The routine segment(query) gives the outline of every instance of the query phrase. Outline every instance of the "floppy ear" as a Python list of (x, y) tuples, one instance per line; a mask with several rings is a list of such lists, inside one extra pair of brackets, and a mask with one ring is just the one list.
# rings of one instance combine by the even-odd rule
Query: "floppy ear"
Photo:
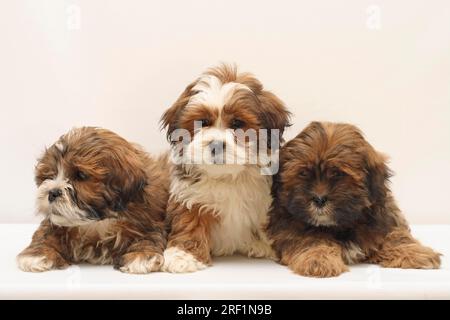
[(196, 93), (196, 91), (192, 91), (192, 88), (195, 86), (196, 82), (194, 82), (189, 85), (186, 88), (173, 105), (169, 109), (165, 111), (160, 120), (161, 128), (162, 129), (166, 128), (167, 130), (166, 135), (168, 140), (170, 141), (170, 137), (173, 131), (178, 128), (178, 121), (182, 111), (189, 101), (190, 97)]
[(280, 129), (280, 136), (282, 135), (286, 127), (290, 126), (289, 119), (290, 121), (291, 114), (286, 108), (281, 100), (277, 96), (272, 93), (264, 90), (257, 96), (261, 104), (262, 111), (261, 115), (263, 123), (267, 129)]
[(111, 161), (112, 172), (109, 173), (110, 177), (107, 184), (114, 194), (112, 206), (114, 211), (120, 211), (125, 209), (128, 201), (142, 199), (143, 195), (143, 191), (147, 183), (147, 178), (142, 161), (136, 154), (128, 150), (120, 150), (120, 152), (111, 152), (111, 155), (108, 161)]
[[(260, 94), (257, 95), (261, 105), (261, 109), (260, 116), (262, 124), (264, 129), (278, 129), (279, 133), (280, 145), (283, 140), (282, 138), (285, 128), (291, 125), (289, 121), (291, 116), (291, 114), (286, 108), (281, 100), (277, 96), (272, 93), (268, 91), (263, 90)], [(271, 143), (273, 136), (273, 132), (270, 130), (267, 137), (267, 144), (268, 148), (271, 148)]]
[(384, 155), (374, 150), (372, 146), (368, 145), (367, 150), (368, 148), (366, 161), (367, 171), (366, 182), (369, 192), (369, 196), (372, 203), (375, 204), (383, 205), (385, 201), (387, 193), (389, 192), (389, 186), (388, 188), (389, 179), (392, 175), (391, 171), (387, 165), (387, 157)]

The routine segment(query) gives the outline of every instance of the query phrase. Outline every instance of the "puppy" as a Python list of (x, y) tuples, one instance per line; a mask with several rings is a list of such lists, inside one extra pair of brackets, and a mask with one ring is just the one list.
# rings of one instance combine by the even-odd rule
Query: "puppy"
[(162, 270), (170, 272), (191, 272), (202, 269), (211, 263), (211, 255), (218, 256), (240, 253), (252, 257), (272, 257), (273, 252), (264, 232), (267, 216), (271, 203), (271, 172), (277, 170), (277, 147), (284, 129), (288, 124), (289, 114), (282, 102), (273, 94), (263, 89), (262, 84), (250, 74), (237, 72), (236, 67), (222, 65), (208, 70), (187, 87), (172, 107), (163, 114), (161, 121), (172, 144), (172, 160), (176, 163), (171, 183), (170, 198), (167, 211), (169, 228), (168, 246), (164, 253), (165, 262)]
[(112, 264), (123, 272), (132, 273), (146, 273), (159, 270), (163, 262), (163, 253), (166, 243), (166, 233), (164, 223), (169, 183), (167, 169), (167, 158), (153, 159), (141, 149), (108, 130), (90, 127), (83, 127), (71, 131), (64, 135), (44, 153), (38, 162), (35, 171), (35, 180), (38, 187), (36, 206), (38, 213), (43, 215), (44, 219), (33, 236), (31, 244), (17, 256), (17, 260), (20, 270), (32, 272), (40, 272), (52, 269), (63, 269), (73, 263)]
[(273, 247), (282, 263), (300, 275), (316, 277), (329, 277), (336, 276), (348, 270), (347, 265), (363, 262), (378, 264), (384, 267), (399, 268), (438, 268), (440, 264), (440, 255), (431, 249), (422, 245), (412, 237), (408, 225), (396, 204), (388, 185), (391, 174), (386, 164), (386, 158), (371, 146), (356, 127), (351, 125), (313, 122), (295, 138), (287, 143), (282, 149), (280, 159), (280, 171), (274, 179), (273, 191), (274, 201), (267, 232), (273, 241)]

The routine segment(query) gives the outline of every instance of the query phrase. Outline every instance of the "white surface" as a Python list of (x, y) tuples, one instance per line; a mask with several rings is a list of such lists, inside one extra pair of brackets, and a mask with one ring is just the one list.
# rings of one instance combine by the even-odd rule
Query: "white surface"
[(146, 275), (134, 275), (124, 274), (108, 266), (93, 266), (89, 265), (73, 266), (65, 270), (42, 273), (26, 273), (19, 270), (15, 263), (15, 257), (28, 243), (36, 225), (0, 225), (0, 298), (7, 299), (27, 298), (38, 299), (50, 298), (97, 299), (103, 298), (140, 299), (348, 299), (445, 298), (450, 299), (450, 226), (415, 226), (413, 234), (425, 243), (444, 254), (442, 270), (413, 270), (385, 269), (371, 265), (359, 265), (351, 267), (351, 271), (336, 278), (320, 279), (301, 277), (292, 273), (285, 267), (268, 260), (250, 259), (238, 257), (215, 258), (213, 267), (191, 274), (171, 274), (159, 272)]
[(0, 223), (33, 222), (34, 185), (33, 170), (36, 158), (44, 148), (73, 126), (94, 125), (107, 127), (155, 152), (168, 148), (164, 133), (159, 133), (158, 120), (161, 114), (204, 69), (221, 61), (237, 62), (242, 70), (252, 72), (271, 90), (284, 100), (294, 115), (294, 126), (287, 131), (287, 138), (293, 137), (311, 120), (349, 121), (360, 126), (374, 146), (390, 155), (394, 172), (393, 187), (400, 204), (411, 223), (450, 223), (450, 201), (434, 201), (448, 198), (450, 151), (450, 0), (353, 0), (341, 1), (319, 0), (197, 0), (193, 1), (139, 0), (133, 1), (113, 0), (103, 1), (81, 0), (0, 1), (0, 142), (2, 153), (0, 160), (0, 209)]

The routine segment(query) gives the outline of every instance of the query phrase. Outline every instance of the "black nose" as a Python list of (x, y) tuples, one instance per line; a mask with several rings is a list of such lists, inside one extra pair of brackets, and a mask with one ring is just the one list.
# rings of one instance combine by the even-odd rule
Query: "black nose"
[(325, 206), (325, 205), (327, 201), (328, 200), (326, 196), (314, 196), (313, 198), (313, 202), (317, 205), (315, 206), (321, 207)]
[(59, 189), (53, 189), (49, 191), (48, 198), (49, 202), (53, 202), (56, 199), (62, 195), (62, 191)]
[(221, 154), (225, 150), (225, 146), (223, 142), (224, 141), (214, 140), (209, 143), (209, 147), (211, 150), (212, 155)]

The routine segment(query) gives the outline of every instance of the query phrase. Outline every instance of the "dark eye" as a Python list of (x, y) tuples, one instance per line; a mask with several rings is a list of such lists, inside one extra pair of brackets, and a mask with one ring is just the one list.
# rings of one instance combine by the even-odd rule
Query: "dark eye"
[(204, 127), (206, 127), (210, 125), (210, 121), (207, 119), (201, 119), (196, 121), (202, 122), (201, 123), (201, 126)]
[(87, 174), (82, 171), (78, 170), (77, 169), (75, 176), (76, 180), (83, 181), (87, 180), (90, 177)]
[(309, 170), (307, 169), (301, 169), (299, 173), (299, 176), (302, 177), (308, 177), (309, 175)]
[(337, 169), (333, 169), (331, 172), (331, 177), (336, 178), (340, 178), (345, 176), (346, 175), (345, 172), (342, 171)]
[(245, 122), (239, 119), (233, 119), (230, 124), (230, 128), (235, 129), (243, 128), (245, 126)]

